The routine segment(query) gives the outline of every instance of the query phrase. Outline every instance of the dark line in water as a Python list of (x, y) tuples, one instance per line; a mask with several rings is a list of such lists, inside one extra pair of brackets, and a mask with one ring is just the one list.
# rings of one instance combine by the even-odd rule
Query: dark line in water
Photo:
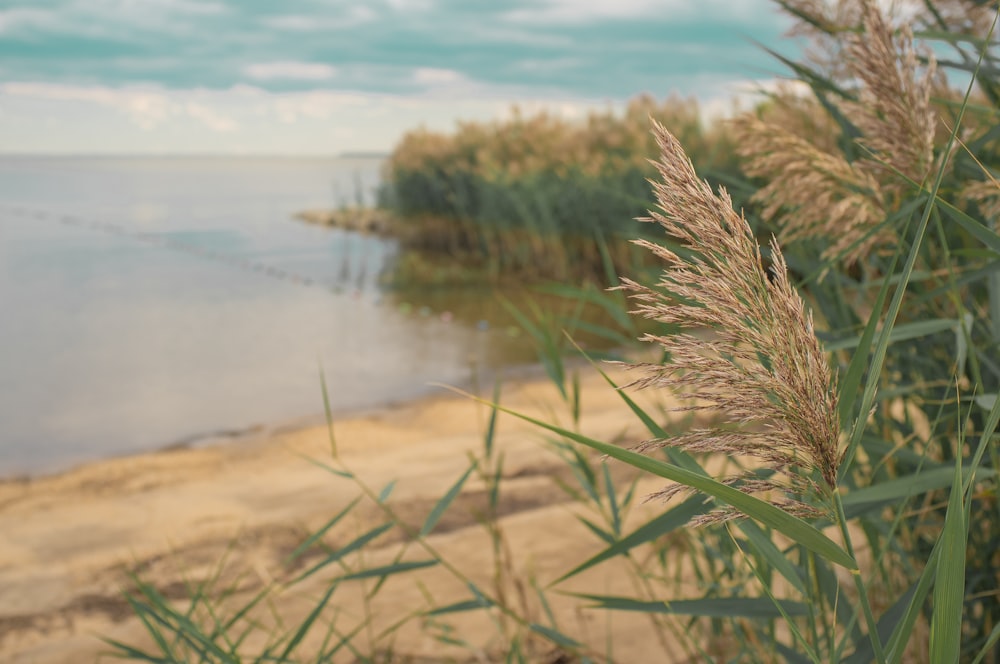
[[(308, 287), (319, 287), (338, 295), (345, 291), (344, 285), (350, 281), (350, 259), (344, 259), (340, 277), (337, 282), (325, 283), (308, 276), (243, 257), (216, 252), (207, 248), (165, 237), (159, 234), (130, 230), (118, 224), (91, 219), (87, 219), (66, 213), (62, 214), (39, 209), (8, 205), (3, 206), (0, 210), (17, 216), (51, 220), (70, 226), (80, 227), (100, 232), (117, 237), (130, 239), (151, 246), (195, 256), (213, 262), (299, 286)], [(367, 276), (369, 256), (365, 253), (361, 273), (356, 280), (355, 288), (360, 289), (364, 284), (364, 280)]]

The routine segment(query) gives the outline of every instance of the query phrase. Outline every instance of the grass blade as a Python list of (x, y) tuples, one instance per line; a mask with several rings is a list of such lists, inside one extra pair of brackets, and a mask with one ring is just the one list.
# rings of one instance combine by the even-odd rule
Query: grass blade
[[(737, 617), (750, 618), (780, 618), (782, 614), (770, 598), (744, 598), (736, 597), (667, 601), (646, 601), (623, 597), (582, 594), (573, 595), (596, 603), (590, 608), (595, 608), (652, 613), (687, 615), (702, 617), (729, 618)], [(807, 609), (804, 603), (787, 600), (778, 600), (787, 615), (794, 616), (806, 615)]]
[[(855, 559), (820, 531), (803, 520), (787, 513), (771, 504), (726, 485), (704, 475), (603, 442), (595, 440), (501, 406), (497, 406), (501, 411), (545, 429), (637, 468), (692, 488), (710, 496), (748, 516), (761, 522), (780, 532), (802, 546), (835, 563), (852, 570), (858, 569)], [(468, 397), (481, 401), (478, 397), (465, 393)]]
[(938, 559), (930, 631), (930, 662), (957, 662), (960, 654), (965, 576), (966, 544), (968, 532), (963, 499), (961, 465), (957, 461), (941, 540), (943, 548)]
[(348, 544), (336, 550), (295, 579), (293, 583), (297, 583), (302, 580), (314, 574), (321, 569), (329, 565), (342, 559), (346, 556), (362, 548), (395, 526), (395, 522), (389, 521), (374, 528), (359, 536)]
[(555, 580), (552, 585), (557, 584), (605, 561), (614, 557), (627, 554), (631, 549), (661, 537), (687, 524), (693, 517), (706, 512), (710, 507), (701, 496), (693, 496), (682, 503), (659, 515), (623, 538)]
[(393, 564), (369, 569), (339, 577), (338, 581), (356, 580), (368, 578), (380, 578), (425, 568), (437, 565), (440, 561), (433, 559), (419, 561), (401, 562)]
[(438, 522), (445, 512), (461, 491), (462, 487), (476, 467), (476, 463), (472, 463), (470, 466), (445, 494), (435, 505), (425, 522), (418, 535), (424, 537), (431, 533)]

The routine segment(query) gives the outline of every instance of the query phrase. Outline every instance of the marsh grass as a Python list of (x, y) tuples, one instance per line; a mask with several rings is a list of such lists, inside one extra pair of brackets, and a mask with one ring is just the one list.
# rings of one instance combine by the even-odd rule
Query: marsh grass
[(396, 211), (405, 245), (436, 258), (480, 269), (489, 280), (542, 280), (577, 281), (584, 277), (603, 282), (605, 264), (610, 258), (615, 266), (638, 265), (645, 257), (626, 242), (642, 230), (626, 221), (643, 214), (650, 201), (646, 179), (654, 174), (645, 158), (656, 150), (648, 131), (648, 117), (659, 118), (681, 136), (706, 174), (736, 173), (731, 132), (722, 124), (705, 127), (695, 102), (673, 98), (660, 102), (644, 95), (633, 99), (622, 114), (594, 112), (582, 121), (571, 122), (543, 112), (528, 116), (515, 109), (508, 120), (491, 123), (463, 123), (450, 135), (420, 130), (407, 133), (390, 157), (385, 170), (381, 204)]
[[(481, 449), (421, 523), (407, 523), (392, 502), (393, 487), (371, 488), (344, 464), (331, 437), (331, 480), (356, 485), (358, 497), (299, 549), (323, 549), (323, 559), (299, 577), (336, 570), (307, 617), (290, 627), (260, 619), (256, 595), (223, 611), (214, 593), (196, 585), (188, 606), (163, 599), (149, 583), (137, 585), (132, 604), (151, 634), (152, 650), (115, 643), (119, 655), (150, 661), (406, 661), (393, 647), (395, 634), (408, 623), (419, 622), (456, 661), (617, 661), (613, 628), (600, 633), (565, 620), (552, 607), (570, 598), (582, 612), (644, 620), (658, 661), (915, 662), (1000, 662), (1000, 503), (998, 495), (1000, 400), (1000, 248), (993, 186), (1000, 171), (1000, 95), (994, 4), (966, 0), (914, 3), (903, 21), (865, 1), (836, 3), (779, 1), (816, 46), (804, 63), (787, 61), (812, 97), (776, 98), (739, 123), (740, 149), (755, 180), (730, 183), (757, 196), (741, 215), (724, 192), (701, 180), (670, 127), (654, 129), (658, 147), (655, 222), (638, 246), (658, 264), (657, 277), (637, 276), (648, 261), (611, 293), (559, 285), (550, 290), (603, 308), (607, 336), (639, 337), (630, 308), (658, 325), (645, 339), (656, 360), (634, 363), (644, 395), (671, 392), (682, 400), (679, 413), (650, 405), (604, 376), (647, 433), (643, 440), (599, 440), (586, 435), (578, 374), (565, 360), (560, 321), (528, 307), (513, 307), (540, 350), (565, 408), (542, 418), (505, 407), (500, 391), (476, 398), (488, 406)], [(553, 578), (525, 575), (501, 518), (507, 460), (495, 434), (507, 417), (535, 424), (565, 470), (554, 482), (573, 507), (566, 516), (596, 548)], [(492, 561), (484, 582), (475, 580), (437, 546), (433, 529), (474, 480), (489, 499), (479, 515)], [(404, 609), (398, 621), (376, 628), (377, 597), (401, 580), (426, 588), (426, 604)], [(323, 545), (362, 501), (382, 511), (380, 524)], [(361, 620), (338, 624), (337, 598), (347, 585), (364, 582)], [(459, 584), (464, 593), (441, 604), (424, 580), (433, 570)], [(477, 611), (487, 618), (484, 632), (460, 632), (451, 621)], [(446, 163), (454, 157), (448, 138), (423, 136)], [(586, 584), (599, 570), (613, 570), (614, 589)], [(377, 550), (378, 537), (398, 531), (402, 546)], [(641, 490), (648, 477), (666, 479), (679, 489)], [(941, 75), (972, 82), (964, 91), (945, 91)], [(474, 244), (472, 232), (461, 228), (447, 241)], [(262, 633), (271, 640), (249, 649), (245, 635)], [(802, 127), (825, 127), (828, 133), (813, 137)]]

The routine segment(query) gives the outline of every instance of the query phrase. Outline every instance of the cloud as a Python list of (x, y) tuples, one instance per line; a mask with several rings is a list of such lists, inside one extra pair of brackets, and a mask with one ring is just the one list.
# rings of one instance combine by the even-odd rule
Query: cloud
[(260, 24), (273, 29), (292, 32), (317, 32), (340, 29), (357, 26), (374, 21), (378, 16), (370, 7), (363, 5), (355, 5), (338, 12), (336, 16), (313, 14), (288, 14), (264, 17)]
[(460, 72), (452, 69), (438, 68), (422, 67), (414, 70), (413, 77), (413, 81), (417, 84), (430, 87), (449, 86), (468, 82), (468, 79)]
[[(0, 126), (0, 143), (6, 151), (31, 153), (138, 154), (242, 153), (331, 155), (343, 151), (391, 149), (405, 132), (422, 125), (435, 130), (449, 131), (457, 120), (491, 121), (509, 112), (511, 99), (506, 95), (491, 95), (480, 86), (450, 88), (444, 97), (433, 86), (416, 93), (369, 93), (323, 90), (274, 92), (244, 84), (221, 90), (90, 86), (27, 82), (0, 83), (0, 103), (5, 117)], [(607, 102), (561, 97), (520, 97), (522, 109), (547, 109), (570, 118), (595, 108), (607, 108)], [(420, 75), (426, 80), (453, 81), (462, 75), (445, 70)]]
[(233, 132), (239, 127), (238, 123), (220, 109), (217, 101), (228, 98), (230, 93), (246, 95), (247, 88), (238, 88), (223, 94), (211, 91), (197, 90), (176, 93), (162, 89), (138, 87), (112, 88), (104, 86), (85, 86), (30, 82), (13, 82), (0, 85), (0, 98), (26, 99), (36, 101), (61, 102), (64, 107), (71, 108), (74, 103), (107, 108), (125, 116), (134, 125), (146, 131), (152, 131), (179, 118), (190, 118), (215, 132)]
[(218, 132), (231, 132), (238, 129), (238, 124), (231, 118), (224, 115), (204, 104), (195, 102), (188, 102), (184, 107), (188, 116), (197, 120), (207, 127)]
[(338, 112), (348, 108), (364, 106), (369, 103), (370, 99), (362, 94), (343, 92), (321, 91), (310, 91), (303, 93), (289, 93), (269, 96), (267, 104), (269, 113), (273, 113), (282, 123), (291, 124), (303, 119), (314, 120), (328, 120)]
[(123, 113), (136, 125), (145, 129), (152, 129), (168, 118), (171, 113), (171, 104), (166, 95), (159, 91), (136, 88), (115, 89), (104, 86), (89, 86), (69, 85), (39, 82), (10, 82), (0, 85), (0, 94), (11, 97), (64, 102), (83, 102), (111, 108)]
[(757, 0), (702, 0), (698, 3), (687, 0), (617, 0), (613, 3), (602, 0), (545, 0), (543, 6), (513, 10), (503, 14), (502, 18), (508, 21), (527, 24), (579, 24), (611, 19), (639, 19), (646, 18), (660, 22), (668, 19), (673, 20), (695, 16), (705, 16), (713, 6), (723, 11), (728, 18), (752, 16), (759, 13), (761, 2)]
[(29, 28), (46, 28), (57, 23), (57, 15), (52, 11), (20, 7), (6, 10), (0, 10), (0, 34), (11, 33), (18, 29)]
[(243, 70), (244, 74), (253, 79), (262, 81), (279, 79), (284, 80), (315, 81), (328, 80), (337, 75), (337, 69), (327, 64), (320, 63), (295, 61), (275, 61), (256, 63), (245, 66)]

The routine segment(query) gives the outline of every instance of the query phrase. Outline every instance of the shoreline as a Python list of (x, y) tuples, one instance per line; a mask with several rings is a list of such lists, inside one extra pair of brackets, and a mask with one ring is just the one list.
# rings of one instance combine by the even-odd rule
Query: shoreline
[[(156, 454), (202, 449), (219, 446), (247, 444), (326, 425), (326, 415), (321, 411), (281, 419), (268, 423), (255, 423), (242, 427), (225, 427), (203, 432), (197, 432), (154, 445), (146, 449), (62, 463), (53, 461), (50, 469), (19, 471), (6, 475), (0, 471), (0, 488), (7, 484), (21, 484), (58, 477), (95, 464)], [(390, 399), (366, 406), (334, 408), (330, 412), (334, 420), (370, 417), (388, 409), (402, 408), (438, 394), (452, 394), (445, 386), (428, 382), (412, 396)], [(478, 377), (480, 383), (492, 385), (497, 376), (505, 383), (529, 381), (545, 377), (544, 367), (537, 363), (511, 365), (498, 370), (486, 369)], [(470, 378), (451, 387), (466, 391), (473, 391), (475, 379)], [(565, 361), (566, 367), (585, 366), (586, 361), (568, 357)]]
[[(121, 595), (131, 573), (139, 573), (183, 599), (184, 579), (208, 573), (229, 550), (232, 565), (251, 574), (258, 584), (281, 578), (287, 556), (356, 495), (356, 486), (307, 460), (326, 462), (330, 455), (326, 426), (320, 425), (258, 435), (251, 440), (121, 457), (86, 464), (57, 475), (0, 483), (0, 593), (6, 598), (0, 609), (0, 661), (13, 662), (90, 661), (106, 649), (94, 634), (144, 644), (142, 627)], [(404, 516), (418, 525), (468, 464), (467, 453), (482, 449), (489, 407), (443, 390), (404, 403), (333, 418), (339, 453), (357, 475), (376, 488), (396, 481), (393, 499)], [(503, 521), (519, 551), (518, 560), (529, 567), (540, 559), (566, 570), (597, 542), (567, 525), (565, 497), (554, 478), (566, 469), (539, 429), (509, 416), (500, 416), (495, 443), (506, 459), (504, 493), (510, 504)], [(592, 437), (620, 442), (641, 440), (644, 428), (624, 402), (596, 371), (581, 370), (581, 431)], [(441, 523), (440, 545), (484, 571), (482, 530), (473, 516), (478, 486), (472, 482)], [(505, 377), (500, 403), (535, 417), (567, 419), (569, 407), (537, 366), (533, 376)], [(633, 393), (643, 404), (663, 404), (665, 393)], [(417, 652), (427, 641), (418, 632), (404, 643)], [(368, 552), (373, 556), (391, 555), (392, 542)], [(367, 506), (364, 519), (379, 518), (373, 506)], [(617, 367), (608, 372), (620, 382), (625, 372)], [(456, 505), (472, 500), (464, 510)]]

